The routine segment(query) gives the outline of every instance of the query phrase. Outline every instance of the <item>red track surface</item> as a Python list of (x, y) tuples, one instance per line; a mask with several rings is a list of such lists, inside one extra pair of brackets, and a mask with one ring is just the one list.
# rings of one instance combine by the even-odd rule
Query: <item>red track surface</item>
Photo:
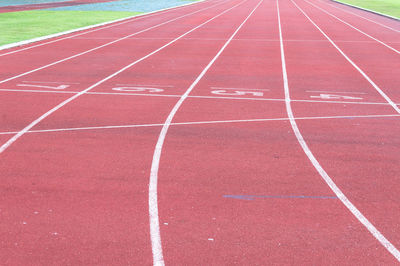
[[(4, 265), (149, 265), (161, 251), (166, 265), (233, 265), (308, 264), (389, 265), (398, 262), (399, 233), (400, 114), (383, 98), (382, 93), (392, 102), (400, 103), (400, 63), (400, 23), (327, 1), (313, 0), (278, 0), (286, 68), (282, 67), (277, 1), (268, 0), (224, 1), (209, 1), (131, 20), (125, 23), (75, 36), (28, 49), (17, 48), (0, 52), (0, 91), (0, 142), (3, 150), (0, 155), (1, 183), (0, 187), (1, 245), (0, 259)], [(286, 110), (283, 69), (287, 71), (290, 102), (301, 135), (321, 166), (348, 199), (393, 246), (391, 254), (382, 244), (382, 238), (373, 235), (327, 185), (299, 144)], [(167, 130), (158, 170), (158, 210), (161, 240), (161, 249), (151, 245), (157, 243), (156, 234), (149, 229), (149, 179), (155, 147), (164, 126)], [(52, 111), (25, 133), (10, 141), (12, 137), (45, 113), (84, 89), (86, 93)], [(310, 21), (301, 10), (316, 24), (359, 69), (355, 68)], [(175, 105), (190, 86), (194, 88), (181, 106)], [(179, 108), (169, 128), (166, 120), (174, 106)], [(360, 32), (336, 19), (349, 23)], [(96, 49), (114, 40), (118, 41)]]

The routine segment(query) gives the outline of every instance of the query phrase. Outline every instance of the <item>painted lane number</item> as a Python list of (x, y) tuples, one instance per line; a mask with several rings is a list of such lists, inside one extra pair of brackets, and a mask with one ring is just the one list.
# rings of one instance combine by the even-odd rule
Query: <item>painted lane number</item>
[(255, 89), (235, 88), (225, 88), (211, 87), (211, 93), (213, 94), (225, 96), (244, 96), (248, 95), (257, 97), (261, 97), (265, 95), (264, 94), (262, 91), (263, 90)]
[(364, 95), (367, 93), (361, 92), (352, 92), (346, 91), (348, 92), (328, 91), (313, 91), (309, 90), (311, 91), (305, 91), (313, 94), (316, 93), (320, 94), (318, 96), (314, 95), (310, 96), (310, 98), (316, 98), (324, 100), (360, 100), (364, 99), (362, 97), (350, 96), (349, 95)]
[(158, 88), (146, 87), (142, 87), (133, 86), (129, 87), (118, 87), (111, 89), (115, 91), (133, 92), (145, 92), (152, 93), (163, 92), (164, 90), (165, 89)]
[(31, 87), (45, 89), (58, 90), (62, 90), (67, 88), (71, 85), (64, 85), (64, 84), (48, 86), (49, 85), (32, 84), (17, 84), (17, 86), (22, 87)]
[(348, 96), (344, 95), (330, 94), (321, 93), (319, 96), (309, 96), (312, 98), (317, 98), (325, 100), (361, 100), (364, 99), (360, 97)]

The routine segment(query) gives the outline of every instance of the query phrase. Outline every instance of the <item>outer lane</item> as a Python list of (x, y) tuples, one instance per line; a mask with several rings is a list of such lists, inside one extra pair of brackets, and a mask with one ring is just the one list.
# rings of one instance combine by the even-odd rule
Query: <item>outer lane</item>
[[(397, 137), (391, 133), (398, 128), (399, 119), (382, 119), (382, 121), (372, 123), (378, 119), (369, 120), (365, 119), (325, 121), (298, 121), (299, 128), (315, 156), (331, 177), (349, 198), (360, 210), (394, 246), (399, 247), (399, 240), (396, 234), (399, 216), (394, 213), (382, 216), (382, 209), (390, 210), (394, 207), (392, 203), (398, 193), (398, 186), (393, 186), (397, 179), (395, 172), (398, 164), (399, 158), (393, 149), (398, 143)], [(313, 91), (322, 91), (326, 90), (341, 97), (346, 96), (359, 97), (365, 100), (375, 99), (379, 96), (371, 85), (367, 84), (360, 79), (361, 75), (356, 71), (332, 45), (328, 43), (305, 47), (302, 51), (304, 56), (298, 58), (299, 48), (289, 43), (285, 43), (287, 54), (289, 86), (294, 97), (310, 97), (307, 86), (302, 85), (304, 80), (318, 88)], [(313, 39), (323, 37), (294, 5), (286, 2), (292, 12), (282, 12), (284, 28), (283, 29), (284, 39), (303, 38), (303, 36), (290, 28), (290, 22), (303, 20), (302, 27), (304, 32), (308, 32)], [(364, 112), (386, 114), (396, 114), (395, 110), (389, 106), (384, 109), (375, 105), (362, 106), (357, 104), (359, 111)], [(315, 69), (310, 68), (309, 77), (301, 79), (300, 76), (296, 76), (297, 71), (306, 61), (310, 63), (314, 62), (327, 62), (327, 66), (320, 64)], [(301, 104), (301, 110), (298, 103), (292, 103), (296, 116), (301, 116), (300, 111), (309, 109), (309, 113), (320, 112), (310, 104)], [(327, 24), (321, 23), (323, 15), (312, 8), (303, 7), (306, 13), (310, 12), (324, 31)], [(365, 53), (361, 44), (358, 49), (344, 50), (351, 59), (357, 51)], [(345, 112), (348, 104), (337, 105), (337, 112)], [(372, 49), (369, 59), (379, 57)], [(382, 53), (389, 62), (393, 62), (393, 58)], [(383, 80), (376, 77), (371, 78), (378, 84)], [(384, 87), (383, 90), (392, 96), (390, 88)], [(360, 80), (349, 87), (351, 81)], [(318, 77), (313, 81), (312, 76)], [(356, 65), (360, 62), (355, 59)], [(326, 99), (328, 102), (333, 99)], [(377, 61), (378, 66), (381, 61)], [(325, 108), (321, 105), (321, 110)]]
[[(337, 43), (339, 47), (395, 102), (400, 102), (400, 95), (396, 87), (400, 82), (400, 52), (393, 51), (379, 43), (364, 35), (354, 29), (331, 17), (306, 2), (302, 1), (295, 1), (333, 41), (350, 41)], [(388, 44), (400, 42), (400, 33), (398, 33), (377, 27), (370, 26), (368, 29), (364, 29), (366, 33), (384, 42), (388, 42)], [(393, 46), (394, 50), (399, 47)], [(352, 66), (347, 63), (350, 67)]]

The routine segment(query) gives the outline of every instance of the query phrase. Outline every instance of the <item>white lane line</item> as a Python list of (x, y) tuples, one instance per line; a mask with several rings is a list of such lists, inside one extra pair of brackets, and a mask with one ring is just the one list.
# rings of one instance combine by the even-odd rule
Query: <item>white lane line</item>
[(339, 18), (331, 13), (320, 7), (306, 0), (303, 0), (318, 9), (334, 18), (352, 28), (362, 34), (379, 43), (390, 49), (398, 54), (400, 54), (400, 51), (399, 51), (387, 44), (382, 41), (381, 41), (376, 38), (375, 38), (361, 30), (357, 28), (351, 24)]
[(75, 32), (87, 30), (87, 29), (98, 28), (96, 29), (87, 31), (77, 34), (72, 35), (65, 37), (31, 46), (5, 53), (1, 54), (0, 53), (0, 57), (31, 49), (64, 40), (73, 38), (79, 36), (98, 31), (112, 27), (121, 25), (126, 23), (135, 22), (139, 20), (167, 13), (173, 10), (182, 8), (207, 1), (208, 0), (200, 0), (200, 1), (182, 5), (181, 6), (168, 8), (145, 13), (132, 16), (115, 20), (97, 24), (80, 28), (62, 32), (40, 37), (15, 43), (8, 44), (0, 46), (0, 50), (4, 50), (45, 40), (58, 37), (64, 35), (70, 34)]
[[(72, 128), (42, 129), (44, 130), (30, 130), (25, 133), (43, 133), (77, 131), (95, 130), (114, 129), (136, 128), (145, 127), (160, 127), (165, 125), (161, 123), (159, 124), (139, 124), (121, 125), (99, 126), (80, 127)], [(283, 118), (270, 118), (250, 119), (228, 120), (197, 121), (187, 122), (181, 122), (171, 123), (171, 126), (188, 125), (218, 124), (229, 123), (240, 123), (257, 122), (280, 121), (288, 121), (290, 118), (285, 117)], [(347, 119), (370, 118), (383, 118), (400, 117), (400, 115), (393, 114), (391, 115), (360, 115), (338, 116), (332, 116), (310, 117), (299, 117), (293, 118), (296, 120), (313, 120), (336, 119)], [(0, 132), (0, 135), (10, 135), (18, 133), (18, 131), (10, 132)]]
[(303, 14), (326, 38), (351, 65), (368, 81), (383, 98), (391, 105), (396, 112), (400, 114), (400, 108), (382, 91), (375, 82), (373, 82), (371, 78), (346, 55), (332, 40), (308, 15), (292, 0), (291, 1)]
[(150, 230), (154, 265), (164, 265), (159, 224), (158, 207), (157, 187), (158, 179), (158, 172), (160, 159), (165, 138), (172, 121), (177, 111), (193, 89), (206, 73), (218, 58), (232, 40), (237, 33), (247, 21), (262, 2), (264, 0), (261, 0), (239, 26), (214, 57), (181, 97), (175, 105), (168, 116), (162, 128), (154, 151), (149, 182), (149, 208)]
[[(262, 101), (271, 101), (284, 102), (286, 99), (274, 98), (262, 98), (236, 97), (216, 96), (192, 95), (187, 98), (212, 99), (216, 99), (239, 100)], [(386, 102), (356, 102), (348, 101), (314, 100), (292, 99), (292, 102), (320, 103), (333, 104), (348, 104), (371, 105), (386, 105), (390, 106), (390, 104)], [(181, 97), (181, 94), (152, 94), (130, 93), (126, 92), (122, 93), (114, 92), (87, 92), (86, 95), (107, 95), (130, 96), (135, 96), (158, 97)], [(62, 91), (34, 90), (12, 89), (0, 89), (0, 91), (9, 92), (14, 92), (37, 93), (42, 93), (75, 94), (80, 93), (76, 91)], [(396, 105), (400, 105), (400, 103), (396, 103)]]
[(53, 113), (75, 99), (108, 80), (116, 76), (122, 72), (142, 61), (155, 54), (177, 41), (183, 37), (199, 28), (213, 20), (219, 17), (232, 9), (246, 1), (247, 0), (243, 0), (243, 1), (215, 16), (199, 25), (195, 27), (159, 48), (139, 59), (124, 67), (103, 79), (94, 84), (86, 89), (80, 92), (65, 100), (35, 120), (11, 138), (4, 144), (0, 148), (0, 154), (5, 150), (13, 143), (33, 127), (51, 114)]
[(172, 19), (167, 21), (134, 33), (130, 34), (118, 39), (104, 44), (85, 51), (54, 62), (35, 69), (25, 72), (20, 74), (0, 81), (0, 84), (13, 80), (18, 78), (38, 71), (55, 65), (72, 59), (86, 54), (97, 50), (111, 45), (115, 43), (119, 42), (128, 38), (153, 29), (167, 24), (185, 17), (195, 14), (226, 2), (227, 1), (223, 1), (211, 6), (183, 15)]
[[(355, 13), (344, 9), (332, 4), (327, 4), (337, 9), (342, 11), (353, 15), (361, 18), (368, 21), (381, 26), (385, 28), (389, 29), (396, 32), (400, 32), (400, 30), (395, 29), (391, 27), (378, 22), (367, 18), (363, 16), (359, 15)], [(317, 1), (321, 2), (326, 3), (324, 2), (319, 0)]]
[(282, 34), (280, 14), (279, 7), (279, 0), (277, 0), (277, 7), (280, 42), (281, 53), (282, 73), (284, 84), (286, 110), (288, 115), (291, 126), (296, 137), (303, 150), (314, 167), (318, 172), (331, 189), (341, 201), (349, 210), (368, 230), (399, 262), (400, 260), (400, 253), (375, 227), (350, 201), (339, 188), (330, 177), (317, 160), (308, 146), (301, 133), (298, 127), (292, 111), (286, 65), (283, 40)]

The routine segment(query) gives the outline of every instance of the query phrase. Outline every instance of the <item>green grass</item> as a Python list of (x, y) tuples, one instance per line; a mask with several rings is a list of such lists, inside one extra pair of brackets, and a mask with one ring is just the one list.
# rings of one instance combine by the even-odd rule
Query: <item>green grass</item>
[(77, 28), (95, 24), (140, 14), (139, 12), (124, 12), (102, 11), (24, 11), (20, 12), (0, 13), (0, 45), (12, 43), (37, 37), (48, 35)]
[(344, 3), (346, 3), (351, 4), (360, 7), (365, 8), (395, 17), (400, 18), (400, 0), (337, 0)]

